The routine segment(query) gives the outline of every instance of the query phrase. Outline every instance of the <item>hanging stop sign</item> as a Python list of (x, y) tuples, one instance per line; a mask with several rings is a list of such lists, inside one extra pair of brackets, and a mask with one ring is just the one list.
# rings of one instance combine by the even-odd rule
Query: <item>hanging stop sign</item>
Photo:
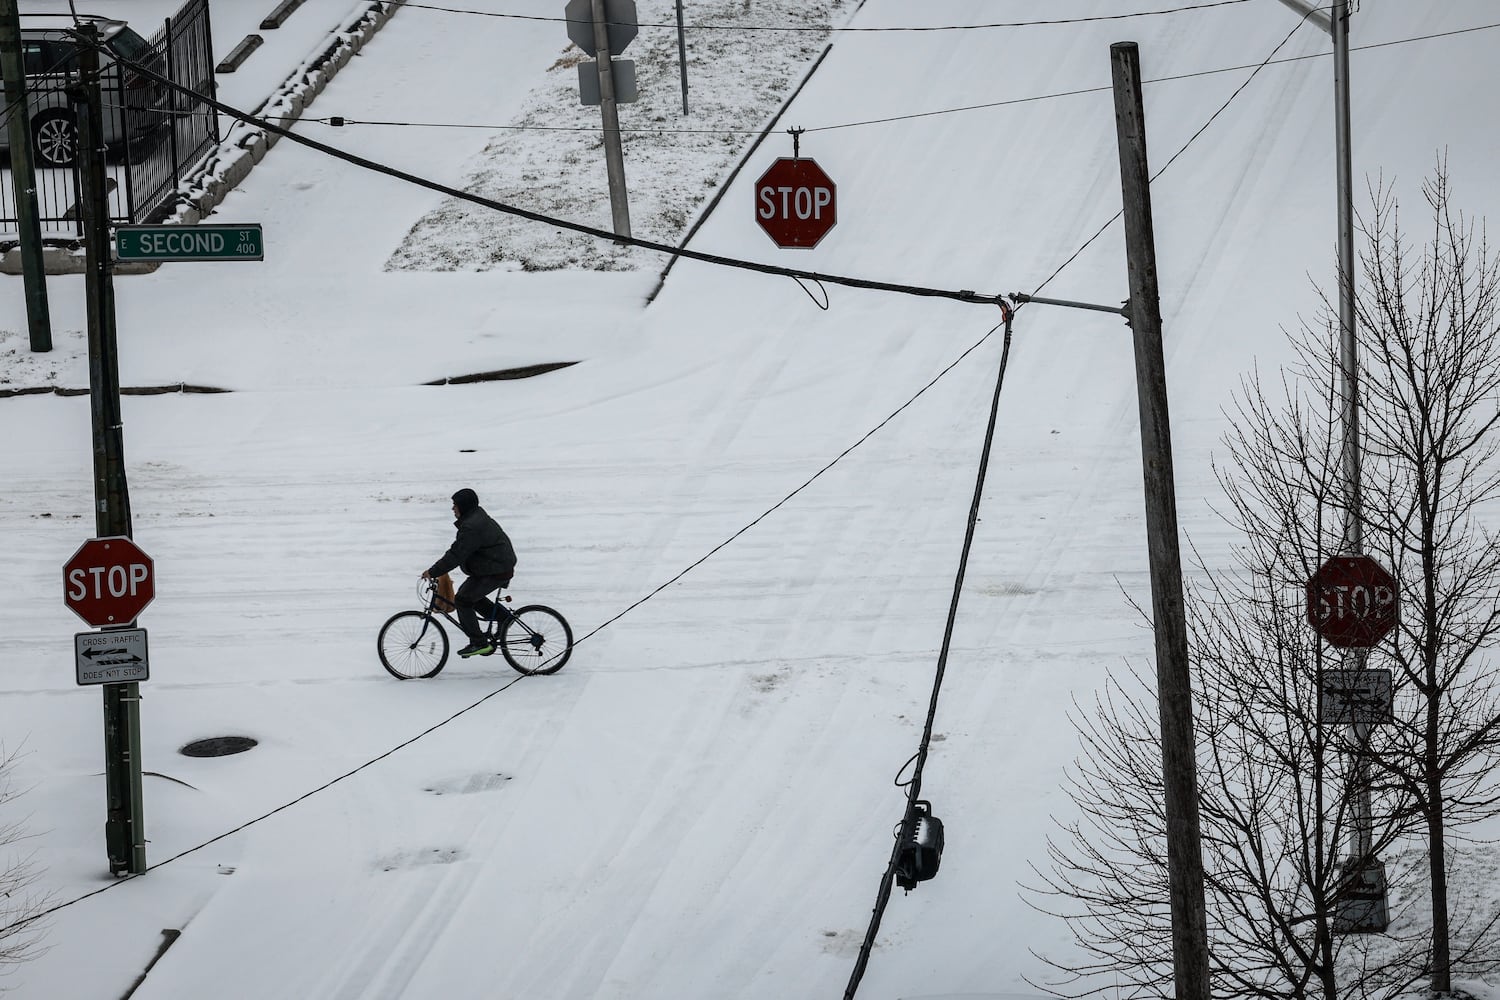
[(803, 158), (779, 158), (760, 178), (755, 185), (756, 219), (763, 230), (782, 248), (813, 248), (837, 222), (836, 188), (833, 182), (814, 160)]

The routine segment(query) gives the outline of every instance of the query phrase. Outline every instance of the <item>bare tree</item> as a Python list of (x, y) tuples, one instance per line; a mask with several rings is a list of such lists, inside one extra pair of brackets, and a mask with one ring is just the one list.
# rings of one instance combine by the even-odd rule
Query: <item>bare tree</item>
[(1500, 788), (1492, 770), (1500, 751), (1500, 683), (1486, 654), (1500, 635), (1500, 544), (1480, 518), (1500, 493), (1500, 321), (1500, 264), (1491, 255), (1482, 231), (1453, 211), (1446, 167), (1441, 163), (1423, 190), (1433, 223), (1418, 253), (1405, 239), (1396, 202), (1388, 191), (1377, 189), (1363, 257), (1364, 287), (1359, 309), (1368, 435), (1369, 536), (1402, 582), (1403, 614), (1390, 658), (1415, 697), (1415, 711), (1398, 716), (1391, 748), (1374, 762), (1411, 797), (1425, 830), (1431, 902), (1431, 988), (1436, 994), (1450, 991), (1452, 970), (1492, 966), (1479, 948), (1496, 915), (1481, 915), (1462, 954), (1454, 954), (1446, 854), (1449, 832), (1500, 812)]
[[(1402, 241), (1394, 199), (1377, 189), (1367, 239), (1359, 327), (1367, 433), (1363, 509), (1367, 544), (1399, 576), (1403, 613), (1397, 636), (1372, 652), (1372, 665), (1391, 663), (1399, 680), (1395, 726), (1349, 728), (1321, 719), (1322, 674), (1329, 656), (1305, 622), (1303, 585), (1326, 558), (1339, 551), (1350, 498), (1338, 458), (1342, 440), (1338, 328), (1325, 299), (1321, 325), (1294, 338), (1300, 361), (1281, 374), (1279, 392), (1268, 398), (1258, 372), (1246, 378), (1232, 410), (1227, 464), (1217, 470), (1228, 501), (1225, 520), (1238, 533), (1228, 570), (1202, 565), (1188, 599), (1207, 907), (1215, 996), (1390, 997), (1429, 975), (1434, 992), (1450, 990), (1452, 970), (1485, 970), (1497, 914), (1474, 913), (1453, 947), (1444, 853), (1446, 831), (1500, 812), (1491, 769), (1500, 743), (1500, 691), (1484, 657), (1500, 628), (1500, 550), (1479, 519), (1500, 488), (1494, 441), (1500, 392), (1500, 332), (1495, 328), (1496, 270), (1481, 239), (1450, 213), (1448, 183), (1442, 165), (1425, 190), (1436, 224), (1418, 264)], [(1044, 988), (1069, 997), (1127, 985), (1131, 996), (1170, 993), (1171, 965), (1158, 735), (1149, 685), (1112, 684), (1089, 713), (1075, 713), (1083, 747), (1068, 789), (1083, 818), (1066, 824), (1029, 896), (1035, 905), (1065, 917), (1088, 960), (1050, 962), (1064, 976)], [(1355, 887), (1348, 873), (1404, 845), (1415, 827), (1425, 834), (1432, 930), (1372, 937), (1340, 934), (1339, 915)], [(1349, 857), (1355, 838), (1348, 793), (1357, 760), (1372, 767), (1373, 826), (1367, 857)], [(1391, 881), (1392, 890), (1419, 889), (1413, 867), (1403, 867)]]
[[(40, 953), (42, 929), (35, 918), (47, 906), (47, 899), (36, 891), (38, 872), (31, 852), (26, 849), (30, 839), (22, 819), (9, 818), (15, 809), (18, 796), (10, 777), (16, 754), (0, 750), (0, 976)], [(0, 991), (5, 988), (0, 979)]]
[[(1337, 531), (1330, 411), (1307, 413), (1293, 394), (1280, 412), (1250, 382), (1231, 450), (1245, 475), (1221, 474), (1237, 521), (1260, 525), (1235, 552), (1233, 571), (1202, 572), (1187, 601), (1194, 693), (1206, 910), (1211, 947), (1212, 994), (1217, 997), (1392, 997), (1408, 986), (1424, 942), (1407, 940), (1394, 956), (1374, 960), (1363, 943), (1334, 934), (1336, 914), (1349, 885), (1338, 861), (1339, 845), (1350, 837), (1354, 819), (1341, 792), (1353, 754), (1341, 728), (1321, 725), (1319, 692), (1324, 653), (1304, 621), (1299, 585)], [(1084, 746), (1067, 788), (1082, 815), (1049, 845), (1051, 865), (1030, 893), (1033, 905), (1065, 917), (1089, 961), (1051, 961), (1064, 977), (1041, 986), (1061, 996), (1080, 996), (1110, 988), (1128, 997), (1170, 994), (1172, 966), (1158, 733), (1151, 684), (1136, 682), (1113, 681), (1089, 713), (1074, 712)], [(1400, 789), (1382, 789), (1373, 847), (1385, 851), (1404, 831)]]

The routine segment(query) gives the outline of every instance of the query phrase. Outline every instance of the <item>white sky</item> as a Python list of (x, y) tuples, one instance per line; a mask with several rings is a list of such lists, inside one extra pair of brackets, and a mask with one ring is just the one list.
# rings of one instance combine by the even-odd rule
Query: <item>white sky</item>
[[(664, 583), (770, 508), (910, 399), (1000, 321), (995, 308), (833, 287), (823, 312), (792, 281), (681, 260), (650, 305), (662, 262), (640, 251), (610, 257), (617, 272), (494, 265), (491, 253), (545, 252), (552, 232), (473, 212), (445, 231), (442, 197), (281, 142), (212, 219), (265, 226), (264, 263), (174, 265), (117, 281), (121, 383), (214, 385), (231, 393), (124, 397), (135, 540), (155, 558), (158, 597), (139, 621), (150, 633), (151, 679), (141, 686), (148, 861), (156, 865), (289, 803), (493, 694), (476, 708), (327, 790), (46, 920), (47, 953), (1, 981), (22, 998), (122, 997), (156, 953), (164, 927), (182, 932), (133, 997), (641, 1000), (841, 996), (903, 806), (893, 781), (920, 738), (1001, 345), (989, 340), (813, 485), (675, 584), (582, 644), (558, 676), (520, 680), (495, 659), (451, 663), (436, 680), (397, 684), (374, 658), (374, 635), (451, 537), (449, 494), (471, 485), (516, 541), (516, 600), (556, 605), (582, 637)], [(1066, 929), (1022, 904), (1017, 889), (1070, 805), (1057, 786), (1078, 748), (1066, 712), (1123, 664), (1150, 667), (1150, 641), (1129, 601), (1148, 602), (1133, 361), (1127, 328), (1109, 315), (1033, 306), (1018, 314), (995, 448), (923, 788), (948, 830), (940, 876), (890, 903), (861, 998), (1035, 994), (1022, 977), (1047, 975), (1031, 952), (1066, 953)], [(754, 224), (751, 183), (791, 143), (778, 132), (758, 150), (690, 245), (705, 252), (886, 281), (994, 293), (1041, 294), (1113, 305), (1127, 296), (1120, 224), (1065, 264), (1120, 208), (1108, 45), (1137, 40), (1147, 81), (1146, 102), (1151, 165), (1160, 171), (1293, 30), (1297, 16), (1274, 0), (1193, 12), (1065, 25), (949, 32), (844, 32), (783, 119), (838, 185), (839, 224), (815, 251), (779, 251)], [(1230, 540), (1210, 509), (1221, 408), (1248, 368), (1286, 361), (1282, 329), (1316, 314), (1315, 284), (1331, 289), (1335, 227), (1332, 60), (1315, 57), (1266, 67), (1152, 187), (1182, 530), (1212, 559)], [(93, 531), (88, 400), (50, 395), (1, 399), (0, 744), (23, 755), (3, 818), (25, 819), (45, 890), (61, 903), (107, 885), (100, 693), (74, 685), (72, 635), (83, 628), (60, 598), (60, 566)], [(1494, 29), (1370, 47), (1500, 22), (1490, 0), (1363, 0), (1353, 28), (1354, 160), (1359, 193), (1382, 176), (1420, 226), (1422, 181), (1445, 154), (1459, 206), (1478, 219), (1500, 211)], [(454, 124), (593, 120), (559, 99), (571, 81), (561, 24), (405, 8), (322, 93), (308, 115)], [(607, 228), (602, 157), (566, 132), (306, 124), (306, 135), (453, 185), (480, 178), (489, 196)], [(690, 34), (693, 115), (682, 119), (676, 62), (640, 61), (643, 104), (621, 110), (625, 127), (719, 129), (769, 121), (780, 95), (745, 109), (745, 83), (786, 62), (782, 95), (810, 65), (785, 32)], [(672, 240), (666, 209), (693, 220), (744, 147), (680, 136), (625, 156), (645, 235)], [(29, 353), (20, 279), (0, 281), (0, 376), (14, 386), (87, 385), (81, 279), (49, 280), (56, 350)], [(254, 107), (364, 4), (310, 0), (220, 94)], [(833, 16), (856, 28), (1035, 20), (1037, 5), (1013, 0), (867, 1)], [(580, 363), (536, 379), (436, 388), (428, 380), (554, 360)], [(221, 0), (212, 13), (221, 54), (253, 27), (261, 6)], [(465, 249), (444, 271), (387, 270), (394, 254), (430, 254), (450, 230)], [(184, 742), (222, 734), (255, 737), (252, 752), (208, 761), (178, 755)], [(467, 8), (558, 17), (561, 0), (476, 0)], [(1056, 18), (1120, 13), (1112, 0), (1049, 3)], [(742, 3), (687, 3), (688, 23), (723, 23)], [(1279, 57), (1325, 54), (1328, 39), (1303, 27)], [(668, 29), (643, 27), (637, 51), (676, 51)], [(796, 0), (753, 0), (766, 24), (785, 23)], [(672, 22), (670, 0), (637, 0), (643, 23)], [(996, 108), (856, 126), (852, 123), (1004, 101)], [(168, 15), (176, 4), (130, 0), (131, 18)]]

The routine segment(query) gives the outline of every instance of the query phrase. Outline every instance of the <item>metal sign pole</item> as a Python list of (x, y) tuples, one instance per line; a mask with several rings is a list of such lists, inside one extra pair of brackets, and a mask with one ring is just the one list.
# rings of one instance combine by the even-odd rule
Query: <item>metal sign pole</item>
[[(1331, 29), (1334, 45), (1340, 323), (1344, 434), (1342, 464), (1346, 490), (1345, 541), (1346, 550), (1357, 555), (1363, 553), (1362, 466), (1358, 348), (1356, 327), (1354, 225), (1352, 202), (1352, 173), (1349, 50), (1349, 6), (1347, 0), (1334, 0)], [(1367, 723), (1352, 726), (1356, 758), (1353, 770), (1354, 829), (1348, 864), (1369, 903), (1344, 923), (1349, 931), (1383, 931), (1388, 924), (1384, 863), (1374, 856), (1371, 770), (1367, 755), (1371, 728)], [(1345, 659), (1349, 669), (1366, 670), (1368, 652), (1350, 649)]]
[(684, 23), (683, 0), (676, 0), (676, 9), (678, 44), (683, 112), (685, 116), (689, 114), (688, 93), (688, 76), (686, 59)]
[(604, 143), (614, 231), (617, 236), (630, 238), (631, 230), (622, 147), (612, 70), (608, 25), (605, 14), (605, 0), (591, 0), (594, 39), (599, 80)]
[[(110, 218), (105, 181), (97, 28), (91, 23), (81, 24), (80, 63), (82, 79), (76, 93), (80, 100), (78, 147), (82, 193), (80, 204), (85, 222), (86, 278), (97, 534), (101, 537), (131, 535), (131, 517), (123, 451), (111, 255)], [(106, 845), (112, 874), (143, 874), (146, 868), (139, 730), (139, 684), (134, 682), (103, 685), (107, 800)]]

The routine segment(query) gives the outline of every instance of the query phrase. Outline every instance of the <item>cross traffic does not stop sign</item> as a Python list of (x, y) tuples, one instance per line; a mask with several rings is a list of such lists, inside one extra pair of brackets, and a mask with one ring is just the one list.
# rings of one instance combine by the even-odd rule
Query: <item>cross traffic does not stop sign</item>
[(779, 246), (785, 248), (810, 248), (815, 246), (837, 222), (836, 188), (834, 183), (815, 161), (807, 158), (779, 158), (758, 180), (755, 187), (757, 223)]

